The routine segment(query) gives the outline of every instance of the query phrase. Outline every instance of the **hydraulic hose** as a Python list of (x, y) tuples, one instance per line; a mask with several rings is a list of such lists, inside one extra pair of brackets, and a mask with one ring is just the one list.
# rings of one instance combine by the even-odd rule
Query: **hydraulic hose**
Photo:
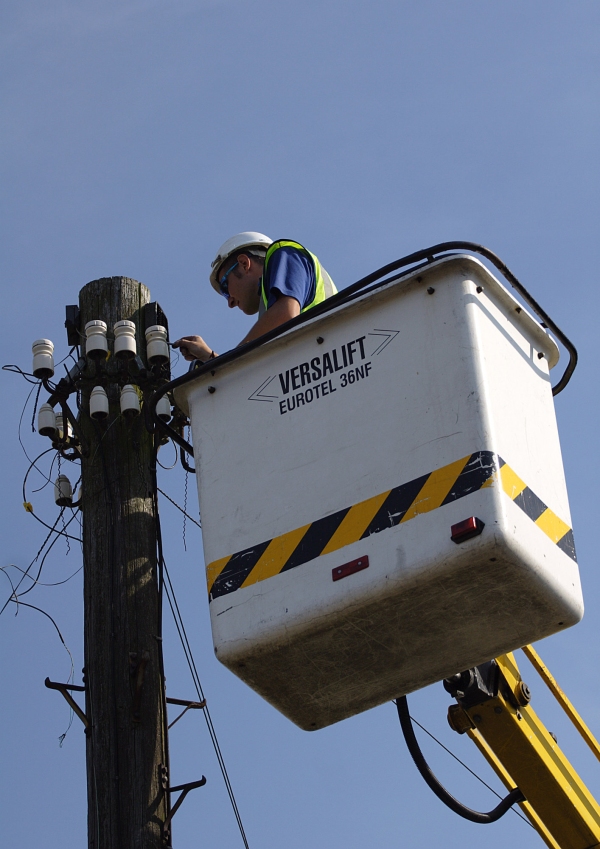
[(405, 695), (396, 699), (396, 705), (403, 734), (412, 758), (420, 773), (430, 788), (441, 801), (453, 811), (462, 817), (472, 822), (483, 824), (488, 824), (498, 820), (516, 803), (525, 801), (525, 796), (518, 788), (514, 788), (494, 809), (487, 813), (475, 811), (465, 806), (453, 797), (441, 784), (430, 769), (418, 744), (408, 709), (408, 703)]

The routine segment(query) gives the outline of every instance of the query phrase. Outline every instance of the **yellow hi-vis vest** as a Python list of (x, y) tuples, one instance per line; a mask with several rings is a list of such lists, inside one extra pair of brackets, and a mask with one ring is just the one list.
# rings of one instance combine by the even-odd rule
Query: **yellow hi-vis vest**
[(267, 271), (268, 263), (275, 251), (283, 247), (291, 247), (299, 250), (310, 257), (314, 265), (315, 277), (315, 295), (311, 302), (300, 310), (304, 312), (320, 303), (337, 292), (335, 285), (327, 272), (321, 265), (317, 257), (297, 242), (288, 240), (280, 240), (271, 244), (265, 256), (263, 275), (261, 280), (260, 291), (261, 300), (259, 313), (263, 314), (267, 309), (267, 305), (268, 301), (265, 290), (264, 283)]

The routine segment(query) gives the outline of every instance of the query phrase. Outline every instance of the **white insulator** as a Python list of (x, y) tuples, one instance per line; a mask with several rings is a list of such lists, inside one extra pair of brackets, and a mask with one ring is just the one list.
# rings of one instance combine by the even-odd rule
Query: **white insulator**
[(38, 413), (37, 428), (39, 434), (53, 438), (57, 435), (57, 430), (56, 415), (52, 406), (48, 403), (45, 403), (40, 406)]
[(155, 325), (148, 328), (145, 333), (147, 345), (147, 360), (149, 364), (156, 365), (168, 363), (170, 358), (167, 340), (167, 329), (163, 326), (159, 325)]
[(92, 359), (97, 360), (103, 360), (107, 358), (108, 354), (108, 345), (106, 336), (107, 332), (107, 326), (105, 322), (100, 320), (94, 320), (89, 322), (85, 325), (86, 341), (86, 355)]
[(55, 498), (55, 502), (57, 505), (62, 507), (72, 505), (73, 493), (71, 484), (67, 476), (61, 474), (57, 478), (54, 485)]
[(135, 334), (136, 332), (136, 326), (133, 321), (125, 320), (121, 320), (114, 325), (114, 334), (115, 338), (114, 347), (114, 353), (117, 358), (129, 359), (135, 357), (137, 350)]
[(158, 416), (162, 421), (166, 422), (170, 421), (172, 416), (171, 411), (171, 405), (167, 396), (168, 395), (163, 395), (158, 402), (156, 406), (156, 411)]
[[(61, 411), (61, 413), (56, 413), (56, 430), (58, 438), (61, 440), (65, 438), (64, 427), (63, 415)], [(73, 432), (71, 424), (67, 421), (67, 429), (66, 437), (73, 437)]]
[(140, 403), (138, 394), (134, 386), (129, 383), (122, 388), (120, 396), (120, 404), (121, 414), (129, 418), (132, 418), (140, 414)]
[(105, 390), (102, 386), (97, 386), (92, 389), (90, 396), (90, 416), (95, 419), (102, 420), (108, 416), (109, 412), (109, 403), (107, 394)]
[(54, 373), (54, 365), (53, 354), (54, 346), (51, 340), (45, 339), (39, 339), (32, 344), (33, 362), (32, 372), (37, 378), (44, 379), (50, 378)]

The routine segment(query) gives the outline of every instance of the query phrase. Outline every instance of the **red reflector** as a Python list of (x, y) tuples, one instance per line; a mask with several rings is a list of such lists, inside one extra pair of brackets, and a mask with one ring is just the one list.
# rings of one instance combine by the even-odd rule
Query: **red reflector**
[(473, 516), (469, 518), (451, 526), (451, 539), (456, 543), (460, 543), (480, 534), (485, 526), (484, 522), (476, 517)]
[(362, 570), (368, 568), (369, 564), (368, 555), (334, 568), (332, 571), (332, 580), (335, 581), (339, 580), (347, 576)]

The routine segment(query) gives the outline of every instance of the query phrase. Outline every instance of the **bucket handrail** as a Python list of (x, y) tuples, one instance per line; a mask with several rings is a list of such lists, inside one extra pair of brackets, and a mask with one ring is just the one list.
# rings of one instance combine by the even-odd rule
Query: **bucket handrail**
[(240, 357), (291, 329), (363, 294), (363, 290), (370, 286), (374, 290), (398, 278), (388, 276), (407, 266), (415, 266), (407, 273), (412, 273), (419, 268), (452, 255), (456, 251), (467, 251), (483, 256), (500, 272), (538, 317), (543, 327), (553, 333), (569, 353), (569, 361), (563, 374), (551, 391), (554, 396), (558, 395), (567, 385), (577, 365), (578, 355), (574, 345), (498, 256), (486, 247), (469, 241), (447, 241), (415, 252), (388, 264), (362, 278), (316, 306), (259, 337), (202, 364), (193, 363), (189, 371), (183, 375), (163, 385), (149, 400), (149, 412), (156, 426), (185, 451), (193, 456), (193, 447), (169, 424), (159, 419), (156, 410), (156, 403), (168, 392), (209, 372), (214, 372), (220, 367)]

